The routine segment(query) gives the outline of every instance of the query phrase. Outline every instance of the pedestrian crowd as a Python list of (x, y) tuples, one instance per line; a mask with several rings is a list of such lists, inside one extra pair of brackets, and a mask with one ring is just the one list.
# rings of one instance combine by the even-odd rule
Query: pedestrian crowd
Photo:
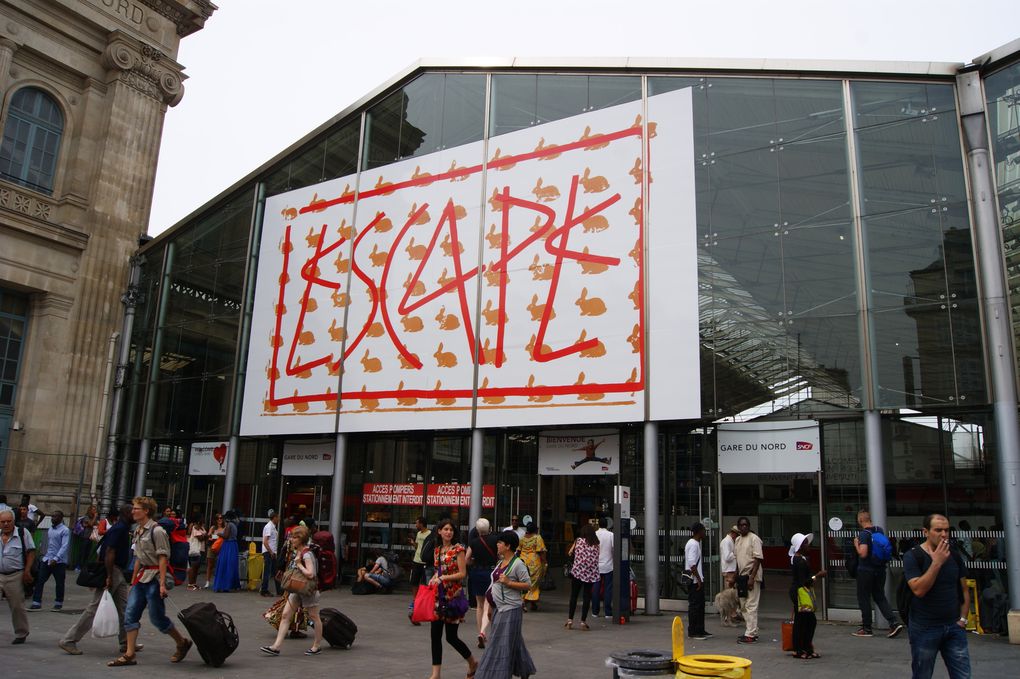
[[(44, 552), (38, 553), (32, 534), (44, 514), (25, 496), (15, 510), (0, 495), (0, 589), (10, 608), (15, 644), (24, 644), (30, 632), (28, 611), (41, 610), (48, 580), (54, 580), (53, 610), (63, 607), (67, 571), (78, 572), (77, 582), (94, 588), (90, 603), (57, 644), (66, 654), (81, 655), (77, 643), (90, 631), (107, 598), (116, 612), (119, 655), (108, 663), (112, 667), (135, 665), (143, 646), (136, 641), (145, 610), (152, 625), (173, 641), (172, 663), (184, 660), (193, 644), (166, 615), (165, 598), (176, 582), (198, 590), (198, 572), (206, 565), (204, 587), (221, 593), (240, 589), (238, 565), (240, 522), (236, 511), (217, 514), (207, 528), (201, 517), (187, 524), (169, 507), (159, 516), (155, 500), (141, 496), (101, 518), (93, 505), (69, 527), (61, 510), (52, 511)], [(445, 516), (432, 529), (421, 516), (409, 542), (414, 548), (410, 578), (414, 592), (407, 613), (412, 624), (430, 626), (432, 679), (441, 677), (444, 642), (466, 662), (468, 677), (529, 677), (537, 672), (522, 633), (526, 611), (538, 611), (543, 582), (548, 576), (548, 550), (533, 521), (522, 526), (517, 516), (499, 533), (482, 517), (462, 543), (453, 520)], [(940, 654), (951, 679), (971, 677), (966, 631), (970, 601), (964, 557), (949, 543), (950, 521), (942, 514), (929, 514), (923, 521), (924, 541), (904, 553), (903, 618), (891, 607), (884, 590), (892, 546), (882, 527), (874, 525), (868, 510), (861, 510), (850, 560), (863, 621), (854, 637), (873, 638), (872, 601), (888, 622), (890, 639), (908, 629), (913, 679), (929, 679)], [(304, 518), (290, 517), (280, 526), (280, 516), (271, 510), (261, 536), (258, 587), (262, 596), (278, 597), (264, 617), (278, 629), (273, 643), (260, 647), (267, 656), (280, 656), (286, 637), (304, 637), (310, 621), (315, 633), (306, 656), (321, 653), (324, 625), (320, 612), (320, 590), (334, 586), (337, 575), (332, 536)], [(723, 626), (744, 625), (738, 643), (757, 644), (764, 561), (762, 542), (742, 516), (719, 543), (723, 589), (714, 599)], [(594, 525), (585, 522), (568, 548), (565, 572), (571, 585), (566, 629), (574, 629), (579, 598), (582, 606), (577, 629), (589, 632), (588, 614), (612, 616), (613, 536), (604, 517)], [(813, 644), (818, 599), (814, 583), (828, 574), (822, 569), (812, 573), (807, 552), (815, 537), (810, 533), (795, 533), (789, 543), (793, 631), (790, 646), (795, 658), (821, 659)], [(710, 638), (705, 626), (706, 595), (702, 545), (708, 531), (700, 521), (691, 527), (682, 577), (688, 596), (688, 635), (694, 639)], [(358, 569), (356, 583), (376, 592), (394, 586), (395, 555), (382, 553)], [(472, 602), (475, 606), (479, 660), (459, 635)], [(88, 559), (94, 549), (98, 561)]]

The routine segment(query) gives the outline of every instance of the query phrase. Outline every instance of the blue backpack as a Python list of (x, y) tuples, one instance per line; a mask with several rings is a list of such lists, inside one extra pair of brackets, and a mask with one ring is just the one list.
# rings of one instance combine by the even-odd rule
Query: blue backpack
[(891, 543), (887, 536), (877, 527), (871, 531), (872, 537), (870, 551), (869, 555), (873, 563), (883, 566), (887, 564), (892, 559), (893, 551)]

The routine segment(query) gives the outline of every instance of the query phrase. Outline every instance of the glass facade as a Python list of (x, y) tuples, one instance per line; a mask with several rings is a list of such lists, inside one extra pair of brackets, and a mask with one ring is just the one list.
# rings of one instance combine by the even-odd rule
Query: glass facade
[[(135, 325), (127, 428), (133, 445), (145, 437), (169, 449), (153, 445), (148, 477), (170, 498), (176, 446), (224, 440), (236, 431), (232, 416), (243, 304), (249, 233), (260, 188), (271, 195), (559, 119), (680, 89), (690, 89), (693, 103), (702, 419), (659, 423), (659, 488), (644, 488), (641, 423), (621, 424), (619, 477), (538, 477), (539, 430), (530, 428), (485, 431), (483, 483), (495, 487), (495, 508), (484, 513), (503, 526), (512, 514), (536, 516), (556, 564), (579, 523), (611, 510), (613, 485), (630, 486), (636, 524), (632, 560), (641, 563), (646, 543), (644, 503), (653, 493), (659, 505), (660, 596), (678, 596), (677, 574), (691, 522), (705, 518), (724, 526), (741, 514), (752, 516), (768, 548), (779, 555), (794, 530), (823, 532), (830, 516), (851, 526), (868, 497), (863, 411), (880, 411), (889, 528), (909, 537), (929, 511), (943, 511), (984, 531), (1001, 530), (995, 428), (989, 405), (976, 268), (954, 79), (950, 76), (905, 78), (672, 74), (469, 72), (423, 72), (356, 110), (178, 230), (144, 250), (142, 288), (146, 295)], [(377, 549), (406, 550), (415, 518), (424, 510), (435, 520), (437, 508), (366, 504), (361, 491), (365, 483), (470, 483), (471, 435), (466, 430), (349, 436), (342, 516), (352, 560)], [(823, 448), (821, 477), (721, 478), (716, 463), (716, 423), (764, 419), (817, 419)], [(329, 520), (331, 477), (282, 477), (283, 440), (273, 437), (242, 440), (235, 504), (256, 517), (269, 505)], [(1019, 70), (1010, 66), (986, 82), (1009, 272), (1014, 273), (1018, 136)], [(223, 481), (199, 477), (183, 482), (191, 508), (213, 508)], [(829, 606), (855, 608), (851, 581), (837, 571), (827, 584)], [(829, 564), (838, 564), (845, 546), (838, 531), (827, 535)], [(1002, 564), (978, 565), (989, 579), (1002, 573)], [(465, 525), (468, 512), (454, 508), (453, 517)], [(158, 371), (148, 364), (159, 353)]]

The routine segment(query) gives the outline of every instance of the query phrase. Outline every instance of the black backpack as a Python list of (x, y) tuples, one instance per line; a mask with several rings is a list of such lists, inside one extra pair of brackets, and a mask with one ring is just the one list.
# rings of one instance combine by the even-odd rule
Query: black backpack
[[(909, 617), (910, 607), (914, 597), (913, 592), (909, 586), (905, 574), (897, 587), (896, 596), (897, 608), (904, 626), (909, 624)], [(923, 566), (922, 575), (929, 569), (933, 560), (921, 546), (914, 546), (907, 554), (913, 554), (918, 563)], [(951, 550), (951, 555), (956, 563), (960, 573), (964, 572), (965, 566), (961, 557), (956, 550)], [(963, 595), (961, 590), (957, 588), (958, 603), (963, 604)]]

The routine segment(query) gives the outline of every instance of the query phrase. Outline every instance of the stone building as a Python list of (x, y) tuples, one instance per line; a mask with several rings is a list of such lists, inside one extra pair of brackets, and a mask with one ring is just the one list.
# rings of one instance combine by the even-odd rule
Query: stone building
[(121, 296), (127, 285), (127, 262), (137, 247), (148, 220), (164, 116), (183, 97), (183, 68), (176, 60), (181, 39), (201, 29), (216, 7), (207, 0), (0, 0), (0, 125), (4, 132), (0, 148), (0, 490), (51, 494), (48, 500), (61, 503), (83, 482), (86, 491), (102, 468), (93, 465), (106, 444), (103, 438), (115, 344), (123, 313)]

